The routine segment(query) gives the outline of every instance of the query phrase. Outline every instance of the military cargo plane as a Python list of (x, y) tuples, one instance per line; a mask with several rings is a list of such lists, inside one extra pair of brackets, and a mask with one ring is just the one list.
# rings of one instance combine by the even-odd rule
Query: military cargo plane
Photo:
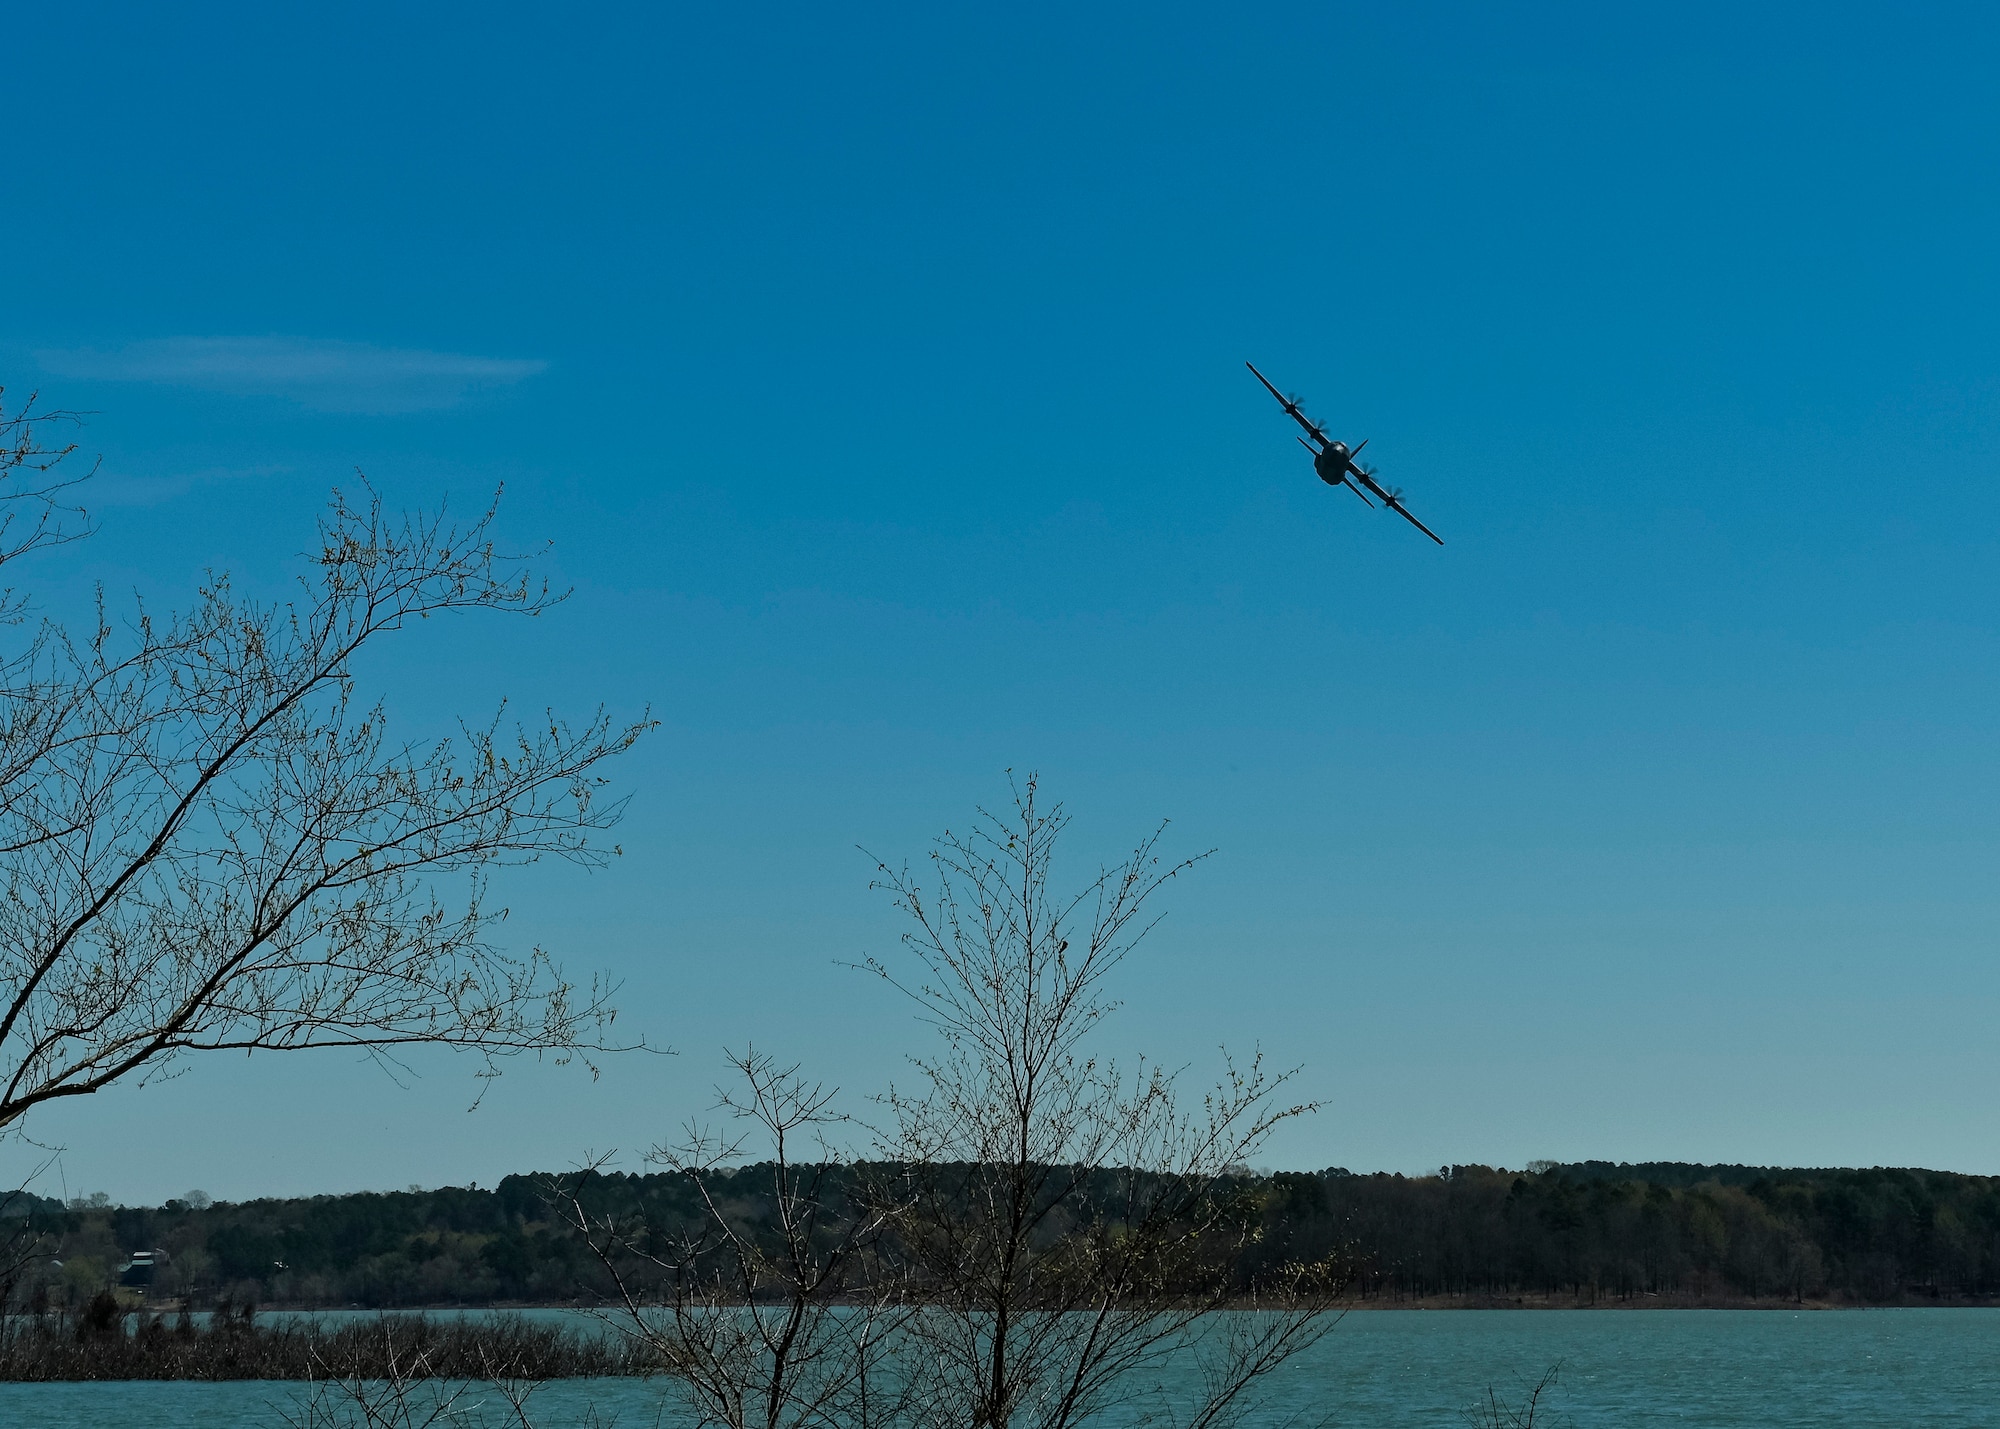
[(1322, 427), (1304, 415), (1295, 397), (1284, 396), (1251, 362), (1245, 364), (1292, 418), (1303, 427), (1311, 439), (1299, 438), (1300, 444), (1313, 454), (1314, 470), (1328, 485), (1345, 486), (1371, 507), (1373, 503), (1363, 491), (1364, 487), (1441, 546), (1443, 541), (1401, 504), (1401, 489), (1384, 487), (1375, 480), (1376, 470), (1357, 461), (1359, 451), (1368, 444), (1366, 439), (1351, 449), (1342, 441), (1330, 439)]

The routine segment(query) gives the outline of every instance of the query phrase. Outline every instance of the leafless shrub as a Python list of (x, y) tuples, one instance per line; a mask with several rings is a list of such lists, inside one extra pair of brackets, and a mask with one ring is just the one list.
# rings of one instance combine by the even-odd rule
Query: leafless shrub
[[(476, 1365), (458, 1362), (421, 1338), (396, 1346), (396, 1327), (385, 1318), (381, 1328), (386, 1357), (365, 1369), (341, 1365), (335, 1360), (317, 1360), (305, 1395), (292, 1409), (279, 1411), (293, 1429), (537, 1429), (528, 1409), (530, 1399), (548, 1378), (517, 1346), (476, 1339)], [(610, 1429), (593, 1405), (575, 1429)]]
[(174, 1320), (128, 1309), (106, 1291), (75, 1313), (9, 1317), (0, 1327), (0, 1381), (189, 1380), (281, 1380), (378, 1382), (431, 1379), (542, 1383), (550, 1379), (648, 1374), (655, 1364), (641, 1349), (569, 1326), (532, 1322), (510, 1314), (445, 1320), (423, 1315), (385, 1315), (333, 1322), (301, 1317), (257, 1318), (249, 1306), (223, 1306), (200, 1320), (183, 1310)]
[(1538, 1381), (1524, 1387), (1524, 1395), (1518, 1403), (1502, 1402), (1493, 1386), (1488, 1387), (1484, 1402), (1463, 1411), (1464, 1422), (1476, 1429), (1535, 1429), (1539, 1425), (1545, 1429), (1557, 1422), (1547, 1401), (1560, 1382), (1561, 1361), (1544, 1370)]
[[(591, 1214), (572, 1189), (559, 1199), (569, 1224), (587, 1239), (616, 1286), (620, 1327), (680, 1385), (697, 1424), (736, 1429), (859, 1429), (898, 1421), (897, 1399), (902, 1380), (891, 1357), (909, 1318), (901, 1271), (881, 1256), (882, 1212), (854, 1200), (852, 1170), (824, 1133), (839, 1118), (829, 1109), (834, 1092), (752, 1050), (731, 1057), (741, 1088), (718, 1089), (718, 1108), (729, 1119), (722, 1130), (690, 1125), (683, 1141), (654, 1149), (648, 1160), (686, 1177), (696, 1189), (702, 1213), (695, 1225), (679, 1233)], [(748, 1133), (767, 1143), (771, 1159), (734, 1175)]]
[[(1106, 1419), (1187, 1429), (1228, 1429), (1251, 1409), (1259, 1384), (1335, 1324), (1344, 1263), (1270, 1263), (1243, 1254), (1263, 1223), (1258, 1179), (1242, 1170), (1274, 1127), (1313, 1108), (1279, 1099), (1290, 1074), (1229, 1060), (1222, 1082), (1191, 1107), (1168, 1069), (1148, 1062), (1127, 1074), (1092, 1054), (1088, 1037), (1114, 1008), (1104, 982), (1152, 927), (1148, 900), (1193, 861), (1162, 865), (1156, 834), (1074, 894), (1058, 895), (1050, 872), (1064, 814), (1040, 807), (1030, 779), (1007, 821), (984, 816), (972, 835), (939, 840), (930, 885), (882, 865), (879, 879), (915, 923), (905, 942), (918, 967), (864, 966), (906, 994), (945, 1039), (941, 1054), (915, 1060), (920, 1086), (888, 1092), (868, 1160), (835, 1141), (832, 1092), (755, 1051), (733, 1058), (742, 1089), (721, 1092), (722, 1131), (698, 1127), (653, 1156), (694, 1188), (694, 1212), (659, 1210), (653, 1221), (602, 1186), (597, 1204), (625, 1204), (628, 1215), (591, 1209), (588, 1176), (551, 1189), (571, 1229), (588, 1240), (616, 1289), (618, 1321), (681, 1387), (695, 1424), (729, 1429), (1063, 1429)], [(739, 1165), (753, 1140), (771, 1159)]]
[[(1050, 872), (1066, 818), (1060, 807), (1042, 808), (1031, 776), (1005, 819), (984, 813), (970, 835), (943, 835), (932, 854), (928, 889), (908, 870), (880, 866), (880, 882), (915, 924), (903, 940), (917, 967), (910, 976), (875, 960), (866, 966), (907, 995), (945, 1039), (941, 1055), (915, 1060), (920, 1087), (888, 1093), (881, 1159), (892, 1175), (877, 1193), (925, 1307), (908, 1321), (910, 1364), (922, 1364), (929, 1422), (1000, 1428), (1068, 1429), (1117, 1407), (1126, 1420), (1210, 1428), (1241, 1416), (1256, 1383), (1332, 1328), (1340, 1265), (1289, 1266), (1254, 1287), (1234, 1284), (1229, 1270), (1255, 1227), (1239, 1172), (1278, 1124), (1314, 1109), (1278, 1099), (1290, 1074), (1229, 1061), (1223, 1081), (1190, 1109), (1164, 1066), (1144, 1063), (1127, 1074), (1089, 1051), (1087, 1038), (1114, 1009), (1104, 982), (1155, 925), (1150, 900), (1197, 860), (1162, 863), (1158, 831), (1073, 893), (1057, 893)], [(1192, 1391), (1153, 1390), (1170, 1361)]]

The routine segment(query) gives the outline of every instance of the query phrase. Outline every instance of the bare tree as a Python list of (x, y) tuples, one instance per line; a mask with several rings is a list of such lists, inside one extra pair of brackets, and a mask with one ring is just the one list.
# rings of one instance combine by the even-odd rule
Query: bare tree
[(916, 1061), (921, 1087), (888, 1094), (883, 1205), (927, 1307), (909, 1321), (908, 1364), (923, 1366), (930, 1422), (990, 1429), (1068, 1429), (1116, 1407), (1133, 1421), (1208, 1427), (1240, 1415), (1256, 1382), (1328, 1331), (1342, 1272), (1337, 1265), (1286, 1266), (1257, 1285), (1236, 1284), (1231, 1272), (1256, 1225), (1244, 1165), (1277, 1124), (1314, 1108), (1277, 1099), (1290, 1074), (1234, 1063), (1197, 1109), (1184, 1106), (1168, 1069), (1144, 1063), (1127, 1074), (1090, 1052), (1088, 1039), (1114, 1007), (1104, 982), (1155, 925), (1150, 900), (1197, 860), (1162, 863), (1157, 830), (1122, 861), (1065, 895), (1052, 886), (1052, 861), (1067, 819), (1060, 807), (1042, 808), (1030, 777), (1006, 819), (982, 813), (972, 833), (938, 840), (926, 888), (909, 869), (880, 868), (879, 881), (915, 924), (903, 938), (915, 975), (872, 960), (867, 966), (911, 998), (945, 1039), (941, 1054)]
[[(1104, 982), (1152, 928), (1149, 900), (1195, 861), (1162, 865), (1157, 833), (1070, 895), (1055, 893), (1050, 868), (1066, 816), (1041, 807), (1031, 778), (1006, 821), (983, 815), (972, 835), (939, 840), (931, 886), (881, 865), (880, 881), (915, 922), (905, 941), (921, 971), (909, 977), (884, 962), (864, 965), (912, 998), (946, 1041), (940, 1055), (916, 1060), (922, 1086), (885, 1095), (886, 1121), (866, 1162), (833, 1141), (832, 1093), (755, 1051), (733, 1057), (743, 1090), (719, 1094), (733, 1130), (697, 1128), (652, 1156), (694, 1189), (693, 1214), (634, 1208), (586, 1176), (555, 1189), (570, 1227), (589, 1242), (614, 1287), (622, 1323), (682, 1385), (697, 1423), (731, 1429), (1067, 1429), (1114, 1414), (1123, 1422), (1223, 1429), (1251, 1407), (1259, 1383), (1333, 1327), (1345, 1266), (1336, 1259), (1246, 1271), (1263, 1212), (1260, 1184), (1244, 1164), (1278, 1124), (1313, 1108), (1278, 1100), (1289, 1075), (1235, 1062), (1197, 1107), (1184, 1104), (1168, 1069), (1146, 1062), (1127, 1074), (1091, 1054), (1089, 1037), (1113, 1009)], [(769, 1150), (769, 1159), (742, 1167), (746, 1136)]]
[[(724, 1429), (870, 1429), (902, 1422), (906, 1381), (893, 1357), (910, 1314), (900, 1271), (879, 1255), (884, 1213), (857, 1201), (855, 1171), (825, 1133), (842, 1118), (830, 1109), (836, 1092), (753, 1050), (731, 1055), (742, 1089), (718, 1088), (718, 1107), (728, 1120), (722, 1130), (691, 1124), (681, 1142), (656, 1148), (648, 1159), (690, 1182), (700, 1210), (692, 1225), (676, 1229), (589, 1211), (574, 1180), (557, 1197), (569, 1225), (587, 1240), (613, 1282), (624, 1331), (646, 1346), (683, 1390), (696, 1424)], [(738, 1168), (751, 1137), (769, 1159)]]
[[(500, 713), (449, 738), (407, 743), (391, 738), (384, 708), (357, 695), (356, 663), (365, 651), (429, 618), (470, 610), (538, 616), (562, 598), (492, 544), (493, 509), (460, 527), (443, 513), (392, 518), (371, 490), (359, 504), (334, 495), (297, 600), (270, 605), (236, 595), (226, 575), (210, 578), (186, 613), (114, 620), (101, 593), (93, 626), (79, 635), (46, 620), (4, 661), (0, 717), (0, 1129), (42, 1105), (165, 1072), (187, 1051), (361, 1047), (384, 1057), (418, 1043), (469, 1049), (490, 1059), (527, 1051), (569, 1056), (608, 1046), (609, 986), (572, 984), (542, 950), (510, 956), (490, 936), (505, 911), (486, 903), (486, 872), (549, 855), (592, 866), (608, 856), (595, 837), (616, 823), (623, 804), (601, 798), (600, 767), (650, 726), (612, 721), (601, 709), (575, 726), (551, 714), (515, 728)], [(18, 415), (9, 431), (9, 477), (57, 454)], [(52, 511), (59, 488), (46, 479), (15, 493)], [(6, 554), (54, 539), (60, 524), (45, 520)], [(467, 895), (448, 905), (438, 879), (452, 873), (467, 879)]]

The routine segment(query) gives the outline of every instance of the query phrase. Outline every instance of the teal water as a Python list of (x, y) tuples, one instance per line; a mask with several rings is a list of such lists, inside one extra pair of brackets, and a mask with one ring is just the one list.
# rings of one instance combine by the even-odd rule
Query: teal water
[[(1248, 1423), (1273, 1428), (1326, 1421), (1353, 1429), (1453, 1426), (1490, 1383), (1508, 1396), (1558, 1359), (1565, 1364), (1550, 1423), (1593, 1429), (1629, 1426), (1831, 1426), (1995, 1426), (2000, 1429), (2000, 1312), (1957, 1308), (1793, 1313), (1780, 1311), (1368, 1312), (1349, 1315), (1325, 1342), (1274, 1377), (1266, 1403)], [(0, 1425), (74, 1429), (140, 1424), (152, 1429), (221, 1429), (283, 1425), (296, 1397), (294, 1385), (261, 1383), (0, 1385)], [(529, 1405), (539, 1429), (575, 1429), (594, 1407), (599, 1421), (633, 1429), (678, 1422), (658, 1381), (577, 1381), (544, 1386)]]

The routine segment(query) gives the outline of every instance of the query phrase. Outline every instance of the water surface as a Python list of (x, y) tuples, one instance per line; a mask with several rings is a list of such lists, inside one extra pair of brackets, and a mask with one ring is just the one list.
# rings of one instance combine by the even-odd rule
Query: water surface
[[(1326, 1420), (1356, 1429), (1453, 1426), (1489, 1384), (1510, 1395), (1559, 1359), (1565, 1364), (1552, 1423), (1594, 1429), (1664, 1425), (1725, 1429), (1828, 1425), (1984, 1429), (2000, 1426), (2000, 1311), (1966, 1309), (1898, 1309), (1873, 1311), (1371, 1311), (1350, 1314), (1324, 1342), (1272, 1380), (1267, 1402), (1249, 1426), (1294, 1426)], [(0, 1385), (0, 1425), (74, 1429), (140, 1424), (152, 1429), (221, 1429), (282, 1425), (299, 1389), (283, 1382)], [(590, 1408), (625, 1429), (683, 1423), (663, 1382), (594, 1380), (547, 1384), (530, 1402), (539, 1429), (576, 1429)]]

